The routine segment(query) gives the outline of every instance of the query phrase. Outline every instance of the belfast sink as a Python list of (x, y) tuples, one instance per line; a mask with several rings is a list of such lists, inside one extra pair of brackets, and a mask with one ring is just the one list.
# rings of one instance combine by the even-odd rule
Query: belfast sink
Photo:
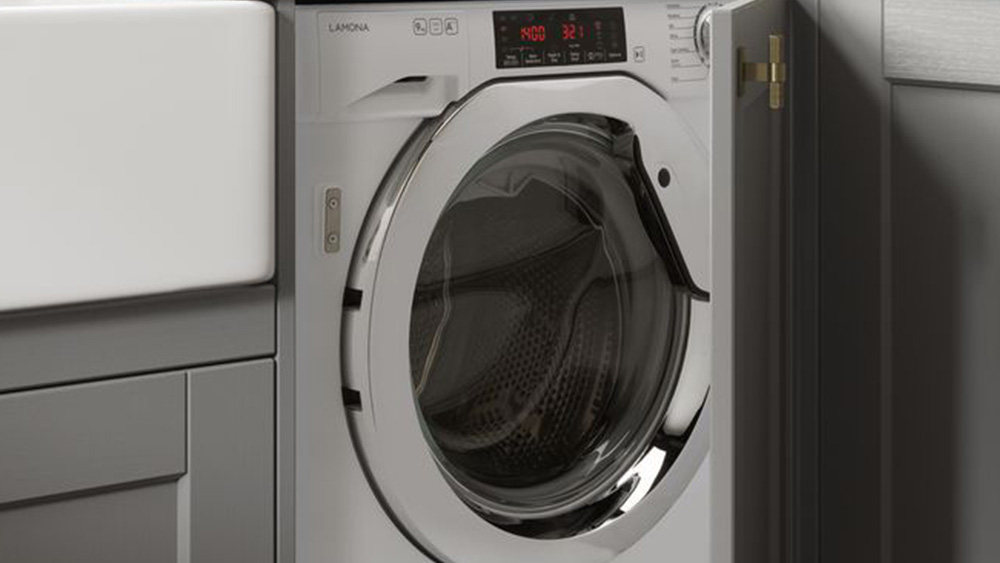
[(267, 3), (238, 0), (32, 0), (5, 0), (0, 7), (0, 309), (5, 311), (267, 281), (274, 269), (274, 14)]

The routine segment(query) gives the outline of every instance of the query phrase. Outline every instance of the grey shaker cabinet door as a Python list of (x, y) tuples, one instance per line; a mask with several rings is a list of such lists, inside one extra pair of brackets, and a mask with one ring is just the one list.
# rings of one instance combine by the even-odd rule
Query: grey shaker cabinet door
[(237, 561), (251, 563), (273, 561), (273, 452), (273, 361), (265, 360), (203, 369), (0, 395), (0, 562), (9, 563), (156, 563)]
[(265, 360), (196, 371), (191, 374), (189, 411), (191, 432), (189, 445), (190, 563), (261, 563), (274, 562), (274, 361)]

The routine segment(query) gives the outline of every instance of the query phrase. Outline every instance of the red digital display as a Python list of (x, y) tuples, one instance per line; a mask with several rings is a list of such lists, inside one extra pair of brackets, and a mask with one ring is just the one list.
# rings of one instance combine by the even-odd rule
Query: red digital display
[[(547, 39), (547, 27), (544, 25), (526, 25), (520, 27), (520, 39), (525, 42), (534, 43), (544, 43)], [(584, 39), (585, 35), (585, 27), (580, 24), (570, 22), (561, 24), (561, 41), (576, 41)]]
[(531, 42), (544, 42), (546, 39), (546, 27), (543, 25), (533, 25), (529, 26), (522, 26), (520, 30), (520, 36), (522, 41)]
[(533, 10), (497, 11), (493, 12), (496, 65), (500, 69), (599, 64), (623, 63), (628, 61), (627, 42), (623, 7), (611, 8)]
[(562, 23), (562, 39), (565, 41), (584, 39), (584, 26), (572, 23)]

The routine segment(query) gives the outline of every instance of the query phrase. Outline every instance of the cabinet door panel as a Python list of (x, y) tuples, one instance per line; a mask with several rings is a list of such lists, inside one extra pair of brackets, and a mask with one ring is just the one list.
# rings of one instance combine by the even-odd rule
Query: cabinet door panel
[(222, 562), (263, 563), (274, 561), (274, 361), (263, 360), (181, 372), (71, 386), (0, 396), (0, 563), (211, 563)]
[(274, 536), (274, 448), (273, 361), (267, 360), (196, 371), (191, 374), (190, 423), (192, 428), (190, 447), (190, 485), (191, 563), (211, 563), (228, 561), (244, 563), (262, 563), (273, 560)]
[(177, 563), (177, 483), (161, 483), (156, 485), (69, 498), (56, 502), (20, 506), (0, 512), (0, 560), (9, 563)]
[(1000, 349), (997, 345), (1000, 329), (1000, 165), (996, 151), (1000, 143), (1000, 95), (996, 92), (895, 84), (892, 89), (891, 205), (892, 275), (891, 311), (892, 333), (891, 487), (893, 551), (897, 561), (941, 561), (968, 563), (1000, 560), (1000, 485), (996, 479), (1000, 472), (1000, 410), (996, 405), (1000, 392)]
[(742, 0), (723, 5), (713, 12), (711, 87), (712, 129), (712, 280), (711, 295), (713, 312), (712, 377), (712, 560), (717, 563), (749, 563), (779, 561), (783, 512), (780, 476), (782, 470), (781, 391), (784, 376), (782, 362), (782, 285), (785, 239), (782, 211), (786, 199), (782, 156), (787, 149), (783, 111), (783, 88), (771, 89), (771, 84), (739, 83), (748, 74), (743, 64), (769, 61), (785, 48), (774, 36), (786, 36), (788, 4), (783, 0)]

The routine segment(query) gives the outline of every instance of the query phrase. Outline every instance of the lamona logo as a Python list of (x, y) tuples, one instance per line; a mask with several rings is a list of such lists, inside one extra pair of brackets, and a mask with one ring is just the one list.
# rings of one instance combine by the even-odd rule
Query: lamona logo
[(363, 22), (337, 22), (328, 24), (329, 31), (332, 33), (355, 32), (366, 32), (370, 31), (367, 23)]

